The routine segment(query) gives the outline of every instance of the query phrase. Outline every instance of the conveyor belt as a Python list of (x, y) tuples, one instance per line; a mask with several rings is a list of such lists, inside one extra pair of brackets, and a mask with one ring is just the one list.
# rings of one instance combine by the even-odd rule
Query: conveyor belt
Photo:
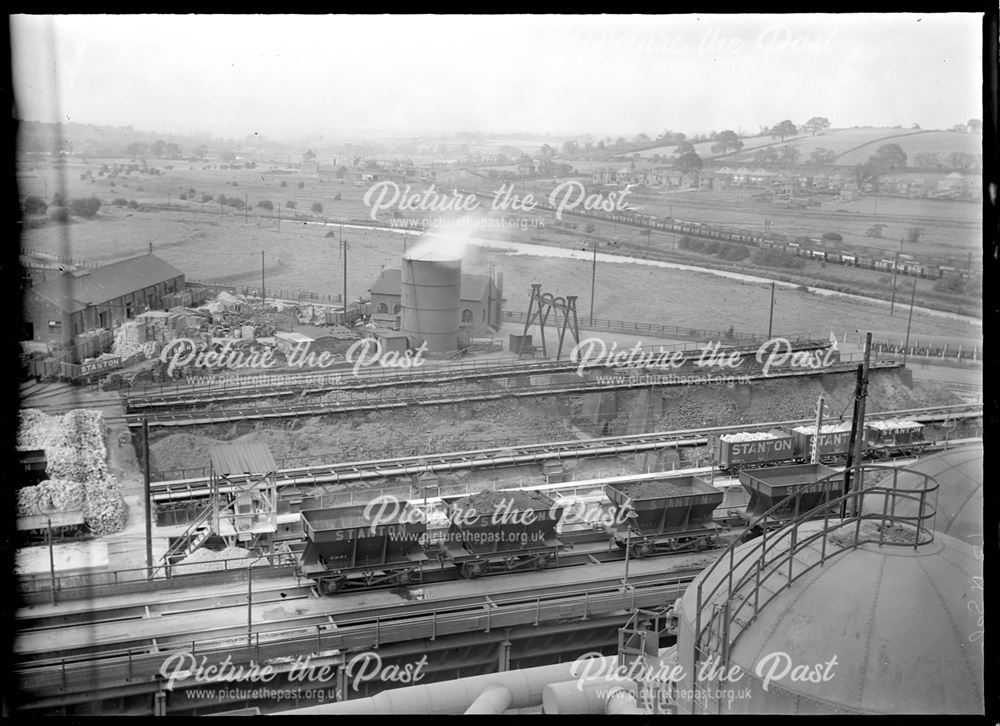
[[(545, 461), (588, 457), (611, 456), (678, 447), (703, 445), (708, 435), (736, 431), (766, 430), (782, 426), (798, 426), (813, 423), (812, 418), (786, 421), (681, 430), (476, 450), (422, 455), (379, 460), (329, 463), (279, 470), (277, 481), (278, 487), (327, 483), (343, 483), (383, 478), (458, 471), (537, 463)], [(982, 416), (983, 404), (962, 404), (958, 405), (867, 413), (868, 420), (903, 418), (928, 423)], [(160, 502), (209, 496), (207, 470), (202, 476), (151, 483), (154, 502)]]
[[(433, 406), (556, 395), (578, 395), (640, 388), (682, 386), (691, 385), (686, 381), (649, 382), (650, 376), (611, 376), (611, 381), (583, 380), (579, 382), (555, 383), (514, 387), (499, 391), (481, 390), (452, 394), (405, 392), (389, 397), (380, 394), (374, 401), (367, 395), (334, 402), (321, 402), (271, 406), (239, 407), (173, 413), (133, 414), (126, 416), (128, 427), (141, 428), (145, 417), (150, 428), (199, 426), (249, 421), (271, 421), (295, 418), (400, 409), (413, 406)], [(858, 367), (853, 363), (838, 363), (819, 370), (786, 369), (786, 370), (740, 374), (747, 382), (775, 380), (781, 378), (798, 378), (852, 372)], [(877, 361), (870, 365), (870, 370), (888, 370), (901, 368), (902, 364), (895, 361)], [(719, 375), (719, 380), (730, 377)]]

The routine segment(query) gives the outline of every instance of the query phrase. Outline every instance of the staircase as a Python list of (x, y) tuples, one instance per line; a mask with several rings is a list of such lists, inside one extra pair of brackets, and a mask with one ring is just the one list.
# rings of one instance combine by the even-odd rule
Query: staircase
[(203, 545), (206, 540), (212, 535), (212, 520), (215, 506), (211, 503), (206, 506), (190, 524), (182, 536), (175, 540), (161, 559), (168, 568), (179, 563)]

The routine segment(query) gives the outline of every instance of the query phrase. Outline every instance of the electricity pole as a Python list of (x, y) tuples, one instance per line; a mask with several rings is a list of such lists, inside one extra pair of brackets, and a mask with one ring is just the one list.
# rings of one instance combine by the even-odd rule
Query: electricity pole
[[(857, 378), (855, 392), (854, 410), (850, 440), (844, 472), (844, 485), (843, 494), (848, 494), (851, 489), (852, 472), (854, 468), (860, 468), (861, 458), (864, 436), (864, 420), (868, 381), (872, 333), (867, 332), (863, 362), (857, 369)], [(846, 509), (847, 503), (845, 499), (841, 509), (841, 518), (846, 517)]]
[(820, 435), (822, 430), (822, 426), (824, 407), (824, 397), (822, 393), (819, 396), (817, 405), (815, 431), (811, 459), (811, 463), (819, 463), (820, 459)]
[(770, 307), (769, 318), (768, 333), (767, 337), (770, 341), (772, 335), (773, 321), (773, 315), (775, 295), (775, 284), (773, 281), (771, 284), (771, 290)]
[(145, 520), (147, 577), (152, 580), (153, 572), (152, 543), (151, 513), (150, 476), (150, 454), (149, 437), (148, 418), (144, 416), (142, 429), (143, 433), (144, 484), (144, 498)]
[(592, 240), (593, 248), (592, 279), (590, 302), (590, 325), (593, 326), (593, 316), (595, 291), (596, 275), (597, 249), (597, 239)]
[(890, 316), (892, 316), (894, 311), (894, 306), (896, 287), (897, 270), (899, 263), (899, 258), (902, 250), (903, 238), (901, 235), (900, 240), (900, 250), (896, 254), (893, 269), (891, 297)]
[(348, 296), (347, 291), (347, 244), (343, 238), (343, 226), (341, 223), (340, 230), (340, 242), (342, 250), (343, 264), (343, 304), (345, 319), (346, 321)]
[(910, 305), (904, 349), (903, 363), (905, 367), (907, 357), (914, 304), (915, 299), (916, 279), (914, 279), (912, 287)]
[(265, 253), (263, 249), (261, 251), (261, 297), (262, 309), (264, 304), (265, 296)]

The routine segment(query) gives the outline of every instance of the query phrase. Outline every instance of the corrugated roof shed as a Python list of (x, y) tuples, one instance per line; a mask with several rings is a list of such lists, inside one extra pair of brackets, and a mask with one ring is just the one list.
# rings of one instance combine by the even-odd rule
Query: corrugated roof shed
[(85, 309), (87, 304), (98, 305), (183, 275), (179, 269), (154, 255), (144, 255), (103, 266), (80, 276), (62, 276), (31, 288), (36, 293), (69, 313)]
[(226, 476), (238, 474), (254, 474), (259, 475), (277, 472), (277, 466), (267, 445), (263, 444), (231, 444), (214, 446), (209, 449), (210, 460), (215, 474), (222, 476)]

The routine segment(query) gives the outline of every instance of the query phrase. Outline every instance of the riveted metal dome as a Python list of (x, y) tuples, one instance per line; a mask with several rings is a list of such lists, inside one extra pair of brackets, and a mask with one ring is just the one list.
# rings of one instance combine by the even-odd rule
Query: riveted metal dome
[[(982, 565), (971, 546), (947, 535), (916, 529), (903, 522), (867, 514), (863, 516), (795, 523), (726, 552), (717, 565), (703, 572), (687, 589), (678, 607), (678, 656), (685, 673), (677, 692), (680, 711), (690, 713), (818, 714), (983, 713)], [(711, 670), (712, 663), (727, 668), (739, 667), (727, 680)], [(865, 504), (852, 511), (866, 511), (875, 504), (865, 492)], [(886, 496), (879, 512), (893, 509)]]
[[(981, 547), (983, 543), (983, 483), (984, 479), (983, 446), (980, 442), (924, 457), (909, 467), (910, 471), (928, 474), (938, 481), (937, 513), (933, 528), (938, 532), (948, 534), (967, 543)], [(900, 476), (900, 483), (912, 482), (915, 475), (903, 472)], [(913, 503), (904, 503), (900, 511), (914, 512)]]

